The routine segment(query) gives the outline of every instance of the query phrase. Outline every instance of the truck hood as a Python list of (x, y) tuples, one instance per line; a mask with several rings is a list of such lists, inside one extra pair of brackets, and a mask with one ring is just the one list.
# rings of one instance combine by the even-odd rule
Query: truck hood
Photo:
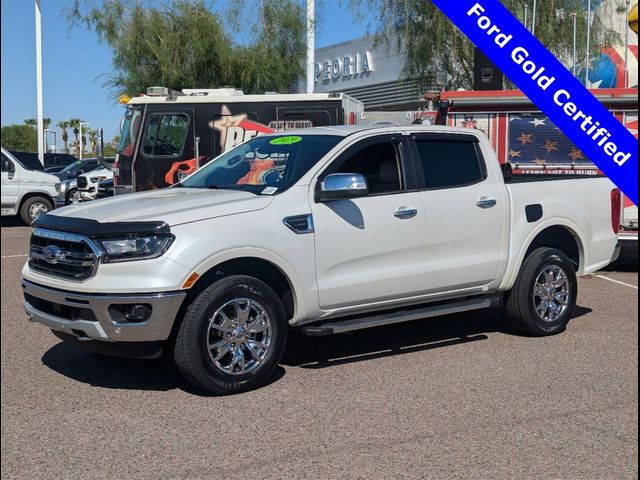
[(91, 219), (103, 223), (111, 222), (150, 221), (163, 221), (172, 226), (234, 214), (260, 210), (268, 206), (272, 202), (273, 197), (232, 190), (215, 190), (192, 188), (168, 188), (166, 189), (124, 195), (72, 205), (51, 211), (50, 215)]
[(28, 172), (28, 177), (27, 182), (33, 184), (46, 185), (53, 186), (57, 183), (60, 183), (60, 179), (52, 174), (41, 171), (32, 170)]

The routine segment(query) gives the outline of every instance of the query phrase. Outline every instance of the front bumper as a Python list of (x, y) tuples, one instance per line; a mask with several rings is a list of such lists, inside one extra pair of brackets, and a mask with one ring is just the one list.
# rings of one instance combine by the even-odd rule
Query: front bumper
[[(30, 321), (40, 323), (55, 331), (74, 336), (81, 341), (97, 340), (108, 342), (145, 342), (166, 340), (169, 336), (178, 311), (187, 292), (173, 292), (134, 294), (85, 294), (45, 287), (22, 278), (22, 286), (24, 294), (24, 307)], [(143, 305), (150, 310), (150, 315), (143, 321), (128, 321), (122, 313), (125, 305)]]

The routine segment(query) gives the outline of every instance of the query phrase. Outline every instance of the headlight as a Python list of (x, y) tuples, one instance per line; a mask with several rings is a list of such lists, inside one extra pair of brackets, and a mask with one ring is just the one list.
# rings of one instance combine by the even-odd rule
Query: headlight
[(173, 241), (175, 237), (172, 235), (151, 235), (147, 236), (134, 236), (123, 238), (114, 238), (97, 240), (103, 251), (102, 261), (105, 263), (113, 263), (138, 260), (151, 259), (159, 257), (166, 251)]
[(107, 177), (105, 176), (94, 176), (96, 177), (91, 177), (90, 180), (91, 183), (96, 183), (103, 180), (107, 179)]
[(55, 185), (55, 189), (59, 194), (61, 191), (61, 183), (56, 183)]

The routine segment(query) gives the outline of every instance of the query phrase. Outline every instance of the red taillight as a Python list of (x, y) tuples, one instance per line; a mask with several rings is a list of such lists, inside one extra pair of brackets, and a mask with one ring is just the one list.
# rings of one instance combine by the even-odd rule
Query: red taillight
[(611, 214), (612, 228), (615, 234), (619, 233), (621, 223), (622, 201), (621, 192), (618, 188), (611, 190)]
[(349, 117), (349, 123), (350, 125), (354, 125), (356, 123), (355, 118), (355, 112), (350, 112)]
[(118, 186), (119, 169), (118, 171), (119, 163), (119, 159), (117, 155), (113, 165), (114, 175), (113, 180), (113, 184), (115, 186), (113, 187)]

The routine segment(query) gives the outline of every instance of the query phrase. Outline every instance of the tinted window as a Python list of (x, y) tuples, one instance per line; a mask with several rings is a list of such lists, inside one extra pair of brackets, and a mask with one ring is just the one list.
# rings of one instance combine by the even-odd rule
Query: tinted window
[(29, 152), (15, 151), (11, 151), (11, 153), (20, 163), (23, 167), (29, 170), (36, 170), (40, 171), (45, 170), (43, 166), (40, 162), (37, 154)]
[(484, 167), (482, 161), (478, 156), (475, 143), (456, 140), (435, 140), (417, 139), (416, 143), (422, 166), (426, 188), (432, 189), (457, 187), (480, 182), (485, 178)]
[(10, 172), (15, 171), (15, 169), (12, 161), (3, 153), (2, 154), (2, 162), (1, 171), (4, 172)]
[(187, 115), (175, 114), (167, 114), (165, 115), (155, 115), (150, 117), (143, 143), (143, 150), (144, 154), (154, 156), (177, 156), (182, 152), (187, 134), (189, 121)]
[(403, 188), (402, 182), (401, 165), (398, 145), (391, 141), (382, 141), (355, 148), (347, 153), (344, 161), (328, 173), (355, 173), (363, 175), (367, 181), (370, 193), (375, 194), (397, 192)]

